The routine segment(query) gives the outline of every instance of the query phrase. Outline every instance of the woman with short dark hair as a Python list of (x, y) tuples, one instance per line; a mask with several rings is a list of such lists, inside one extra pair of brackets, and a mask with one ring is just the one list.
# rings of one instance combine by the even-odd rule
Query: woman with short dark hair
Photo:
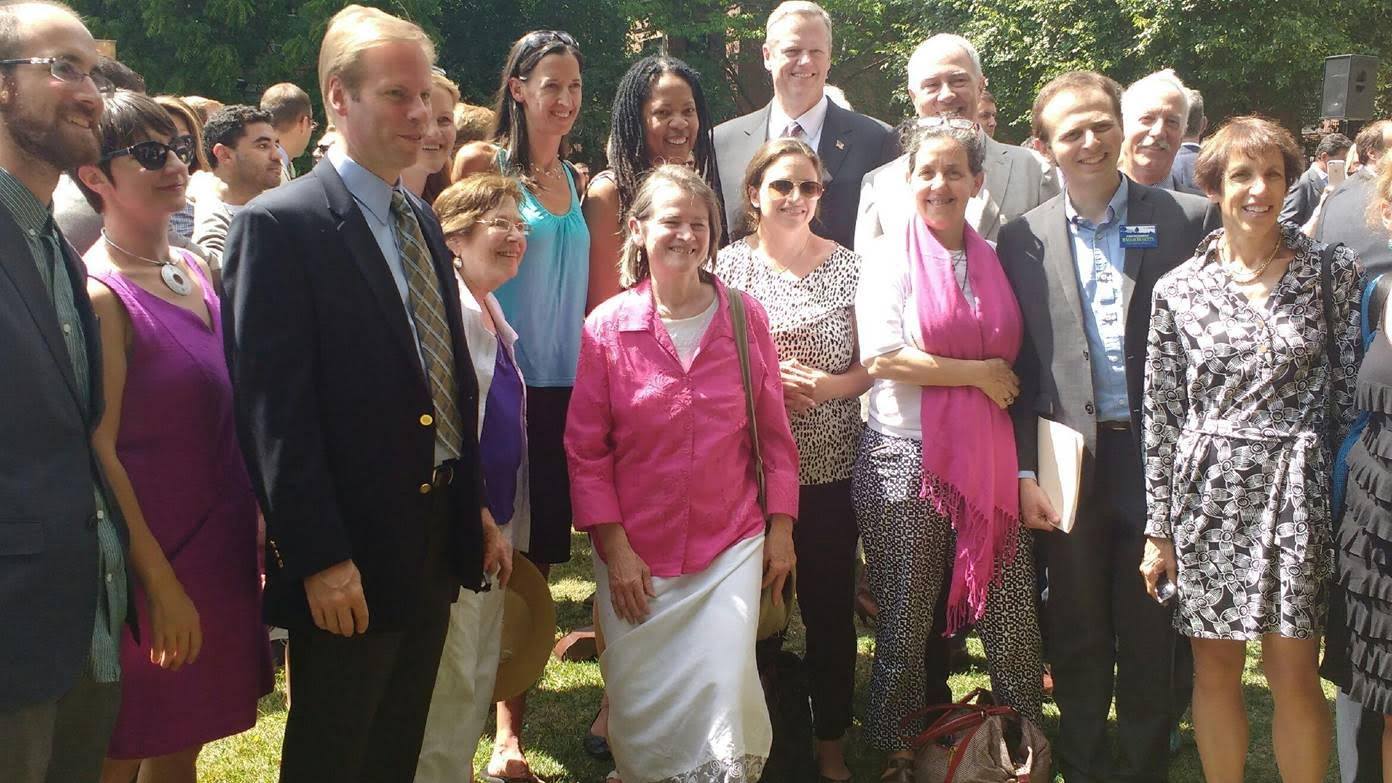
[(124, 630), (121, 641), (121, 707), (102, 780), (115, 783), (133, 780), (179, 783), (194, 780), (198, 753), (205, 743), (252, 728), (257, 718), (257, 701), (272, 685), (268, 640), (261, 619), (257, 505), (235, 433), (230, 382), (224, 354), (219, 302), (206, 267), (192, 254), (169, 246), (168, 218), (182, 206), (194, 145), (154, 99), (120, 90), (107, 102), (100, 126), (102, 161), (77, 170), (78, 181), (103, 218), (102, 239), (84, 257), (90, 271), (88, 290), (100, 322), (105, 413), (92, 439), (130, 531), (130, 562), (135, 574), (135, 602), (142, 610), (141, 639)]
[(1174, 627), (1191, 640), (1194, 660), (1193, 721), (1205, 778), (1216, 783), (1242, 781), (1248, 742), (1242, 678), (1248, 641), (1261, 641), (1263, 666), (1274, 698), (1273, 743), (1283, 781), (1318, 781), (1324, 778), (1330, 751), (1330, 714), (1319, 684), (1318, 658), (1326, 608), (1326, 587), (1334, 565), (1329, 490), (1333, 443), (1339, 443), (1351, 422), (1363, 272), (1356, 256), (1346, 248), (1329, 249), (1278, 218), (1287, 191), (1304, 163), (1291, 134), (1270, 120), (1249, 115), (1231, 120), (1205, 141), (1195, 165), (1195, 180), (1221, 209), (1223, 227), (1202, 241), (1193, 258), (1163, 276), (1155, 286), (1142, 406), (1148, 517), (1141, 573), (1159, 601), (1177, 594)]

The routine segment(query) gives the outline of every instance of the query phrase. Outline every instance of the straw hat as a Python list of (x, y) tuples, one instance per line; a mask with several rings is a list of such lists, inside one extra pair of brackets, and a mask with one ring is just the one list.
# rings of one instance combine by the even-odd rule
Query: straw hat
[(501, 637), (501, 650), (493, 698), (494, 702), (507, 700), (523, 693), (540, 679), (555, 641), (556, 623), (555, 607), (546, 581), (534, 564), (520, 554), (513, 557), (513, 569), (506, 589)]

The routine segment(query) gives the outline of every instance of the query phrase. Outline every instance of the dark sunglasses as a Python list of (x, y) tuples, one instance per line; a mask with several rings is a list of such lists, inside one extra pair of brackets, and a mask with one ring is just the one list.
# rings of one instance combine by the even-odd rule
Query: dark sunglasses
[(173, 137), (172, 144), (151, 140), (108, 152), (102, 156), (101, 162), (105, 163), (115, 158), (129, 154), (146, 170), (157, 171), (165, 167), (168, 161), (168, 154), (172, 152), (180, 161), (187, 165), (194, 159), (194, 143), (190, 134)]
[(795, 181), (787, 179), (777, 179), (767, 183), (767, 187), (779, 195), (785, 197), (790, 195), (796, 188), (803, 198), (816, 198), (823, 194), (824, 188), (821, 182), (813, 181)]
[(558, 42), (570, 47), (578, 49), (579, 45), (571, 35), (563, 31), (547, 30), (537, 30), (526, 35), (525, 39), (528, 45), (533, 46), (554, 42)]

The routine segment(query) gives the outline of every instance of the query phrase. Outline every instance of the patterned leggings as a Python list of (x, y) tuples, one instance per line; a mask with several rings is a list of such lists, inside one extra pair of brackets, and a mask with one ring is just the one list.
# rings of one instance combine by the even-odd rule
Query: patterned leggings
[[(879, 607), (874, 663), (869, 688), (864, 734), (875, 749), (889, 753), (906, 747), (906, 739), (924, 730), (921, 724), (901, 728), (902, 719), (924, 706), (925, 678), (923, 659), (939, 589), (945, 589), (944, 574), (949, 554), (955, 550), (955, 534), (947, 519), (934, 513), (919, 495), (922, 477), (921, 441), (885, 435), (867, 427), (863, 432), (853, 473), (853, 497), (869, 571), (870, 588)], [(975, 627), (983, 639), (994, 697), (1039, 724), (1042, 717), (1041, 644), (1036, 605), (1031, 535), (1022, 526), (1016, 556), (989, 593), (985, 613)]]

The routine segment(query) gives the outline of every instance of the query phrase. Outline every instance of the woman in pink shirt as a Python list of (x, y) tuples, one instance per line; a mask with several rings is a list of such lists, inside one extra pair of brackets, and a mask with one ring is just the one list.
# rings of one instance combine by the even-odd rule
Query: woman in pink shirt
[(796, 450), (785, 412), (778, 359), (763, 308), (747, 295), (749, 358), (759, 440), (766, 484), (766, 508), (760, 509), (750, 426), (726, 289), (709, 272), (720, 227), (720, 206), (708, 185), (687, 168), (663, 164), (644, 181), (633, 201), (621, 261), (622, 283), (629, 289), (597, 307), (586, 320), (565, 437), (576, 529), (590, 532), (596, 547), (597, 606), (608, 646), (600, 660), (610, 699), (609, 739), (620, 777), (628, 783), (673, 779), (758, 780), (770, 747), (771, 728), (755, 664), (754, 649), (761, 584), (780, 594), (795, 561), (791, 530), (800, 491)]

